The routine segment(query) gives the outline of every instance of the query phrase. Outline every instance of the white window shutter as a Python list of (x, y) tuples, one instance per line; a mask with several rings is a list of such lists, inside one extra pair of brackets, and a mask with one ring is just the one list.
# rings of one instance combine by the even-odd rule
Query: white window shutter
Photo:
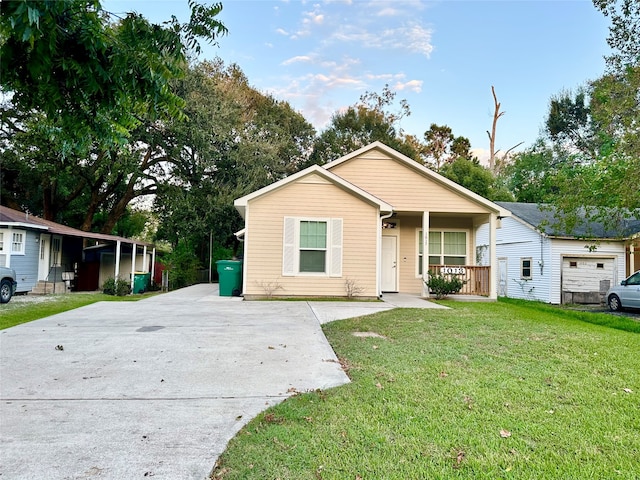
[(343, 240), (343, 219), (331, 219), (330, 244), (330, 269), (329, 274), (333, 277), (342, 277), (342, 254), (343, 250), (342, 246)]
[(292, 217), (284, 217), (283, 248), (282, 273), (283, 276), (293, 276), (295, 273), (295, 256), (296, 252), (295, 243), (295, 230), (296, 220)]

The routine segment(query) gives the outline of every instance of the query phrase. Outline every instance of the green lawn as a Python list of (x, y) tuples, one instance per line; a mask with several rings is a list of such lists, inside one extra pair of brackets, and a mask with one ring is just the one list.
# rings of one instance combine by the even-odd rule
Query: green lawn
[(31, 321), (84, 306), (93, 303), (101, 301), (137, 301), (151, 294), (118, 297), (103, 294), (89, 293), (85, 294), (81, 293), (73, 293), (67, 294), (40, 296), (30, 296), (18, 295), (13, 297), (9, 303), (0, 305), (0, 330)]
[[(237, 479), (372, 479), (640, 479), (640, 334), (587, 323), (562, 310), (524, 303), (449, 303), (450, 311), (401, 309), (324, 325), (325, 334), (349, 372), (353, 383), (334, 389), (298, 395), (263, 413), (239, 432), (220, 459), (212, 478)], [(375, 332), (386, 338), (360, 338), (352, 332)]]

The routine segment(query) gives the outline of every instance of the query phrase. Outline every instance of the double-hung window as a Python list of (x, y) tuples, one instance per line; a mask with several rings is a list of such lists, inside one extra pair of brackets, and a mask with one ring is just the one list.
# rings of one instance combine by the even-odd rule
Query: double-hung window
[(532, 279), (532, 259), (530, 258), (521, 258), (521, 279), (525, 280)]
[[(450, 266), (467, 264), (467, 231), (446, 231), (430, 230), (428, 240), (428, 259), (429, 265), (445, 265)], [(423, 238), (423, 230), (418, 230), (418, 275), (422, 276)]]
[(336, 218), (307, 218), (285, 217), (284, 222), (283, 249), (283, 276), (310, 275), (342, 276), (342, 219)]
[(25, 232), (20, 232), (14, 231), (11, 235), (11, 254), (25, 254)]
[(299, 267), (299, 272), (305, 272), (326, 273), (327, 243), (327, 221), (304, 220), (299, 222), (300, 228)]

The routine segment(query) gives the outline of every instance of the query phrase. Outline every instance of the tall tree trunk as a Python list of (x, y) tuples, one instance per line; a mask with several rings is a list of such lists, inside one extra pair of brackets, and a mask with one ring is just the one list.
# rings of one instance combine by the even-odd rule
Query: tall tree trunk
[(496, 155), (495, 146), (496, 131), (498, 119), (505, 113), (500, 111), (501, 104), (498, 102), (494, 86), (491, 86), (492, 93), (494, 100), (494, 111), (493, 118), (491, 134), (488, 130), (487, 132), (490, 143), (489, 169), (495, 173), (495, 169), (496, 163), (495, 159)]

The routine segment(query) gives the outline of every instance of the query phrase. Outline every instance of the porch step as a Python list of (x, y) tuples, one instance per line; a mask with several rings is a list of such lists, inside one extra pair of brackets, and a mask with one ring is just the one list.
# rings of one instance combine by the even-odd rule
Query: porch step
[(63, 293), (67, 293), (67, 290), (65, 282), (51, 282), (39, 281), (29, 294), (34, 295), (44, 295), (56, 293), (56, 294)]

